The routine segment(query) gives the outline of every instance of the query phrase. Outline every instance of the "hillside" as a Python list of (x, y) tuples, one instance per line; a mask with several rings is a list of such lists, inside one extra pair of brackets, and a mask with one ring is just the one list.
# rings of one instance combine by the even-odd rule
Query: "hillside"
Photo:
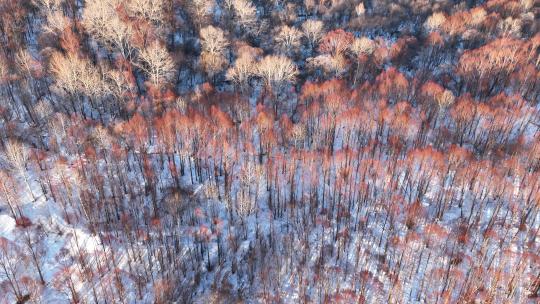
[(534, 0), (396, 0), (19, 0), (0, 0), (0, 304), (25, 303), (536, 303), (540, 300), (540, 8)]

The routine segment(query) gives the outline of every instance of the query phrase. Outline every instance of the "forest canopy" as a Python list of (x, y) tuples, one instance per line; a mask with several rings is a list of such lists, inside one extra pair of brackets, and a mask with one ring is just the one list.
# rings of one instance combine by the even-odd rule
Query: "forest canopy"
[(490, 303), (538, 303), (540, 297), (540, 8), (534, 0), (9, 0), (0, 1), (0, 303)]

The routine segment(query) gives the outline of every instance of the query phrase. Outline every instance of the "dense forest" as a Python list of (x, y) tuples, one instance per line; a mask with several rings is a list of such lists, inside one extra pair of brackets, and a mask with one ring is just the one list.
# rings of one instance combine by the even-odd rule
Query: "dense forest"
[(540, 4), (532, 0), (0, 0), (0, 303), (159, 303), (539, 303), (540, 295)]

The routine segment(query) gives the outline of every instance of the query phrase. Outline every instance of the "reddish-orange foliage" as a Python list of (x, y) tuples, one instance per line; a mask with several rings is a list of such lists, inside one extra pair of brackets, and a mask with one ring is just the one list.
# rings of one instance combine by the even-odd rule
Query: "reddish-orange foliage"
[(409, 82), (405, 76), (393, 67), (391, 67), (379, 75), (376, 79), (376, 84), (377, 92), (380, 97), (387, 98), (391, 104), (396, 103), (399, 101), (407, 99), (408, 97)]
[(327, 53), (333, 56), (339, 55), (349, 48), (354, 39), (354, 37), (352, 33), (344, 31), (343, 29), (338, 29), (327, 33), (321, 40), (319, 47), (319, 51), (323, 53)]

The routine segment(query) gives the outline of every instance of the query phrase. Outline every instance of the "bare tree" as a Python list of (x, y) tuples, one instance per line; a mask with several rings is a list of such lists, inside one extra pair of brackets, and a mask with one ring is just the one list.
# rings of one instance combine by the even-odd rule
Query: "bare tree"
[(339, 77), (343, 75), (347, 70), (348, 64), (344, 56), (332, 56), (329, 54), (324, 54), (314, 57), (308, 59), (308, 66), (316, 68), (321, 68), (326, 73), (332, 76)]
[(46, 21), (43, 26), (44, 31), (47, 33), (51, 33), (60, 36), (63, 31), (70, 25), (70, 21), (61, 11), (55, 10), (47, 13), (46, 17)]
[(376, 49), (377, 45), (374, 41), (366, 37), (361, 37), (359, 38), (355, 38), (352, 44), (350, 49), (352, 54), (355, 56), (355, 60), (354, 60), (356, 67), (353, 78), (353, 84), (356, 84), (357, 80), (361, 73), (361, 71), (364, 67), (364, 61), (367, 57), (371, 56)]
[(16, 61), (18, 69), (22, 72), (25, 77), (34, 77), (40, 74), (42, 68), (40, 63), (37, 59), (33, 58), (28, 50), (24, 49), (19, 51), (16, 55)]
[[(279, 95), (284, 87), (285, 84), (294, 80), (298, 72), (297, 68), (293, 61), (287, 57), (283, 56), (269, 55), (265, 57), (258, 63), (256, 72), (258, 76), (262, 78), (266, 87), (270, 89), (273, 95), (279, 100)], [(278, 111), (278, 105), (277, 101), (273, 101), (274, 110), (277, 114)]]
[(20, 74), (24, 78), (20, 81), (20, 85), (25, 87), (24, 92), (28, 91), (27, 98), (21, 98), (21, 103), (32, 121), (35, 122), (35, 117), (31, 109), (35, 100), (31, 97), (39, 95), (37, 94), (34, 78), (42, 76), (42, 68), (41, 64), (38, 60), (34, 59), (30, 53), (27, 49), (21, 49), (16, 53), (15, 58), (16, 67)]
[(0, 237), (0, 277), (6, 281), (11, 290), (11, 292), (14, 296), (17, 302), (23, 302), (24, 296), (21, 284), (21, 279), (27, 263), (27, 258), (16, 244), (4, 237)]
[(280, 27), (276, 36), (274, 39), (279, 51), (284, 54), (290, 55), (297, 51), (300, 46), (300, 40), (302, 35), (300, 31), (295, 28), (285, 25)]
[(241, 170), (240, 176), (241, 186), (241, 191), (238, 199), (237, 206), (237, 211), (240, 216), (244, 217), (249, 215), (256, 209), (257, 205), (257, 193), (259, 190), (259, 185), (261, 181), (261, 177), (263, 170), (261, 166), (252, 162), (247, 162), (242, 165)]
[(255, 61), (262, 55), (262, 50), (258, 48), (254, 48), (248, 45), (240, 43), (233, 48), (236, 50), (237, 58), (233, 66), (228, 70), (226, 75), (227, 79), (231, 80), (236, 85), (243, 91), (248, 88), (250, 78), (257, 73), (255, 73)]
[(361, 2), (356, 6), (355, 7), (355, 12), (358, 17), (360, 17), (364, 16), (366, 10), (363, 2)]
[(224, 32), (219, 28), (212, 26), (208, 26), (200, 30), (201, 43), (203, 51), (213, 54), (223, 54), (225, 49), (229, 44)]
[(88, 99), (93, 107), (98, 110), (101, 117), (100, 105), (94, 103), (108, 94), (108, 88), (104, 78), (100, 71), (86, 59), (80, 58), (74, 54), (69, 53), (65, 56), (58, 52), (51, 57), (51, 70), (56, 77), (55, 89), (62, 95), (67, 94), (71, 104), (72, 111), (76, 113), (80, 107), (80, 111), (84, 116), (84, 100), (81, 95), (85, 95)]
[(13, 217), (16, 219), (22, 216), (22, 212), (19, 205), (19, 201), (17, 193), (18, 188), (16, 182), (8, 173), (4, 171), (0, 171), (0, 197), (4, 203), (6, 202)]
[(156, 25), (160, 25), (163, 21), (164, 17), (164, 10), (165, 4), (163, 0), (129, 0), (127, 3), (127, 8), (130, 13), (144, 20), (149, 21)]
[(42, 27), (45, 33), (50, 33), (55, 34), (59, 36), (69, 25), (70, 21), (64, 14), (62, 8), (62, 0), (33, 0), (34, 4), (39, 8), (40, 8), (39, 12), (45, 17), (45, 21)]
[(242, 91), (248, 87), (250, 77), (254, 75), (254, 68), (255, 62), (252, 56), (247, 55), (243, 55), (237, 58), (233, 66), (229, 68), (226, 75), (228, 79), (234, 82), (238, 86), (239, 86)]
[(498, 30), (501, 34), (501, 36), (513, 36), (517, 38), (521, 37), (520, 36), (520, 33), (523, 25), (521, 19), (517, 18), (508, 17), (498, 22), (497, 26)]
[(29, 182), (29, 178), (27, 168), (27, 162), (29, 158), (29, 154), (30, 152), (27, 146), (18, 141), (9, 140), (5, 147), (4, 156), (7, 160), (10, 165), (12, 170), (20, 175), (21, 175), (29, 193), (32, 197), (33, 200), (37, 199), (34, 195)]
[(188, 0), (187, 3), (189, 12), (193, 23), (197, 29), (201, 28), (207, 21), (211, 14), (214, 8), (215, 4), (214, 0)]
[(362, 55), (370, 55), (375, 51), (376, 47), (376, 43), (372, 40), (366, 37), (359, 37), (361, 38), (356, 38), (353, 42), (351, 46), (351, 52), (357, 56)]
[(56, 145), (63, 143), (67, 135), (67, 129), (69, 125), (69, 121), (63, 113), (57, 113), (53, 115), (52, 119), (49, 120), (47, 124), (47, 129), (49, 136), (50, 145), (57, 147)]
[(227, 61), (225, 57), (223, 55), (219, 54), (212, 54), (207, 52), (203, 52), (201, 55), (201, 63), (208, 76), (212, 78), (218, 73), (222, 71), (227, 65)]
[(54, 109), (49, 101), (45, 99), (41, 99), (41, 100), (37, 102), (33, 108), (33, 112), (36, 117), (38, 122), (43, 125), (45, 125), (52, 114), (54, 114)]
[(296, 66), (290, 58), (284, 56), (268, 55), (259, 62), (257, 66), (257, 75), (261, 77), (266, 85), (274, 89), (279, 89), (287, 82), (293, 81), (298, 73)]
[(135, 89), (134, 85), (130, 83), (123, 72), (114, 69), (106, 72), (105, 75), (107, 90), (112, 96), (116, 103), (110, 105), (113, 111), (117, 110), (125, 104), (130, 95), (134, 94)]
[(253, 33), (257, 24), (257, 10), (250, 0), (227, 0), (233, 8), (235, 16), (239, 25), (243, 28), (249, 33)]
[(44, 9), (46, 11), (54, 11), (60, 9), (61, 9), (62, 0), (33, 0), (32, 2), (37, 6)]
[(141, 51), (139, 56), (140, 60), (139, 66), (145, 73), (153, 84), (158, 87), (162, 84), (172, 79), (175, 73), (175, 63), (165, 48), (156, 41), (147, 48)]
[(203, 51), (201, 55), (201, 60), (204, 67), (206, 71), (211, 77), (222, 70), (227, 64), (227, 60), (225, 57), (225, 49), (229, 44), (228, 40), (227, 40), (223, 31), (219, 28), (208, 26), (200, 30), (201, 43)]
[(302, 31), (304, 36), (308, 41), (310, 49), (313, 50), (316, 46), (322, 37), (323, 36), (324, 24), (322, 21), (318, 20), (313, 20), (312, 19), (305, 21), (302, 25)]
[(57, 88), (64, 90), (67, 94), (77, 94), (80, 89), (79, 77), (82, 73), (81, 71), (85, 68), (86, 62), (75, 55), (70, 53), (65, 56), (58, 52), (52, 55), (50, 62), (51, 70), (55, 76), (56, 84)]
[(441, 94), (439, 94), (436, 96), (436, 100), (438, 104), (440, 109), (445, 109), (452, 105), (454, 103), (455, 99), (455, 97), (453, 93), (449, 90), (444, 90)]
[(46, 251), (43, 241), (44, 236), (43, 232), (42, 227), (38, 227), (35, 231), (29, 231), (29, 229), (25, 229), (22, 232), (22, 237), (24, 241), (26, 248), (30, 254), (30, 257), (38, 273), (40, 282), (44, 285), (46, 283), (44, 278), (43, 269), (43, 258)]
[(122, 2), (119, 0), (98, 0), (86, 2), (86, 6), (83, 13), (83, 23), (87, 30), (96, 40), (112, 50), (117, 50), (127, 59), (131, 59), (134, 49), (130, 41), (133, 35), (133, 29), (131, 25), (124, 22), (120, 19), (116, 10)]
[(4, 84), (3, 83), (8, 75), (9, 71), (9, 68), (6, 60), (4, 56), (0, 56), (0, 84)]
[(443, 13), (439, 12), (435, 12), (437, 13), (433, 13), (430, 17), (428, 17), (424, 24), (424, 27), (428, 33), (429, 32), (440, 30), (446, 21), (446, 17)]

